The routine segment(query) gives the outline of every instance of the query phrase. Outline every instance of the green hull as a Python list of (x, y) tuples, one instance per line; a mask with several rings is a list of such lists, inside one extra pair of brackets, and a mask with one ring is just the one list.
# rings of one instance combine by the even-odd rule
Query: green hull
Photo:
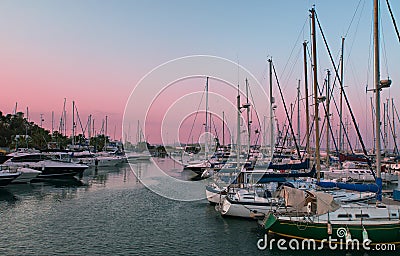
[(346, 243), (346, 237), (338, 237), (337, 231), (340, 228), (344, 229), (351, 234), (351, 239), (356, 239), (362, 243), (364, 239), (363, 234), (363, 227), (367, 231), (368, 237), (372, 242), (370, 244), (386, 243), (400, 244), (400, 226), (399, 222), (391, 224), (373, 225), (366, 225), (362, 226), (358, 224), (356, 225), (348, 225), (332, 224), (331, 227), (332, 233), (328, 234), (328, 223), (315, 223), (294, 221), (278, 219), (268, 216), (268, 217), (265, 223), (265, 228), (270, 232), (287, 238), (308, 239), (313, 239), (316, 241), (321, 241), (325, 239), (337, 239), (339, 243)]

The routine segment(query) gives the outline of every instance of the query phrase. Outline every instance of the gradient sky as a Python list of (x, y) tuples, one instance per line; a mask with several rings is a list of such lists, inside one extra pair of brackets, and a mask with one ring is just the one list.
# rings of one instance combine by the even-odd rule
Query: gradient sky
[[(251, 72), (263, 84), (267, 85), (267, 58), (272, 55), (287, 102), (293, 102), (298, 79), (303, 80), (302, 55), (302, 41), (310, 41), (308, 11), (315, 3), (317, 13), (332, 51), (337, 62), (341, 37), (346, 36), (345, 55), (345, 82), (351, 102), (364, 135), (371, 137), (371, 128), (369, 98), (372, 94), (365, 95), (365, 85), (372, 87), (371, 33), (372, 29), (372, 0), (311, 1), (307, 0), (275, 1), (210, 1), (156, 0), (142, 1), (130, 0), (107, 1), (93, 0), (77, 1), (55, 0), (1, 0), (0, 5), (0, 81), (1, 85), (0, 112), (11, 113), (18, 101), (18, 111), (25, 112), (28, 105), (31, 120), (39, 122), (40, 113), (44, 114), (44, 127), (51, 129), (51, 111), (55, 111), (56, 120), (58, 124), (64, 98), (67, 98), (67, 109), (70, 118), (72, 99), (76, 102), (80, 116), (85, 120), (89, 114), (94, 114), (98, 131), (105, 116), (109, 116), (109, 135), (120, 138), (123, 112), (130, 93), (143, 76), (160, 64), (183, 56), (201, 54), (219, 56), (239, 63)], [(383, 93), (382, 99), (393, 97), (400, 111), (399, 71), (400, 49), (384, 0), (382, 4), (382, 50), (381, 75), (384, 79), (389, 75), (393, 81), (392, 88)], [(325, 69), (332, 69), (324, 46), (318, 31), (318, 60), (320, 84), (325, 77)], [(400, 1), (391, 1), (393, 12), (400, 24)], [(283, 123), (284, 115), (280, 100), (277, 100), (277, 116)], [(204, 89), (204, 81), (199, 81), (199, 90)], [(159, 142), (159, 135), (153, 135), (154, 143)], [(136, 129), (136, 124), (132, 124), (132, 134)]]

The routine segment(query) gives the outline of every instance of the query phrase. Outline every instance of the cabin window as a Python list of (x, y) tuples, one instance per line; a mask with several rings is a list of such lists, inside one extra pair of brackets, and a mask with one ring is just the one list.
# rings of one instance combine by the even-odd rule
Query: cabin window
[(350, 214), (338, 214), (338, 218), (352, 218), (352, 215)]
[(354, 171), (354, 173), (358, 173), (358, 171)]
[(391, 213), (391, 217), (397, 217), (397, 213)]
[(369, 214), (356, 214), (355, 217), (358, 218), (369, 218), (370, 217)]

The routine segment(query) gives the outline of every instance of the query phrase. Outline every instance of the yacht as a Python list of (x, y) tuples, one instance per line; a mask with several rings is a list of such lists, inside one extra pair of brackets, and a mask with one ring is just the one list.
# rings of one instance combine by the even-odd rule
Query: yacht
[(77, 176), (81, 177), (84, 171), (89, 166), (82, 164), (78, 164), (71, 162), (58, 160), (54, 160), (49, 156), (43, 154), (39, 152), (15, 152), (8, 155), (12, 157), (3, 164), (12, 167), (25, 167), (40, 171), (42, 172), (35, 179), (54, 178), (65, 178)]
[(19, 173), (21, 174), (11, 181), (12, 184), (21, 183), (27, 183), (31, 182), (31, 180), (35, 178), (40, 174), (43, 173), (40, 171), (25, 167), (12, 167), (4, 165), (0, 165), (0, 171), (2, 171), (12, 173)]
[(6, 186), (21, 175), (21, 172), (11, 172), (8, 170), (3, 170), (1, 167), (0, 172), (0, 187)]

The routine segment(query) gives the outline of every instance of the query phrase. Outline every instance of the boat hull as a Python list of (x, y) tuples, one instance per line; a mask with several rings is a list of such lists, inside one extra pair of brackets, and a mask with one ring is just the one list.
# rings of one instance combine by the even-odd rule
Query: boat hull
[[(389, 221), (385, 224), (368, 224), (360, 225), (360, 223), (356, 224), (331, 223), (332, 233), (328, 234), (328, 223), (313, 223), (306, 221), (296, 221), (285, 219), (278, 219), (268, 228), (268, 232), (282, 237), (300, 239), (302, 240), (307, 239), (312, 239), (318, 242), (320, 242), (325, 239), (337, 239), (337, 243), (346, 243), (346, 236), (338, 236), (338, 229), (342, 229), (345, 228), (351, 235), (351, 239), (357, 239), (361, 244), (364, 240), (363, 235), (363, 227), (368, 232), (368, 239), (372, 240), (371, 244), (384, 243), (400, 244), (400, 225), (399, 220)], [(267, 227), (270, 223), (266, 223)]]
[(0, 173), (0, 187), (7, 186), (9, 184), (19, 176), (20, 176), (21, 173), (17, 172), (18, 173)]
[(29, 168), (20, 168), (19, 170), (21, 173), (21, 175), (19, 176), (11, 182), (12, 184), (27, 183), (31, 182), (34, 179), (43, 172)]
[(273, 207), (274, 203), (273, 201), (265, 203), (254, 202), (237, 202), (232, 200), (226, 196), (221, 205), (216, 207), (220, 207), (220, 212), (222, 216), (227, 216), (243, 218), (253, 218), (257, 215), (263, 216), (268, 213), (274, 209)]
[(212, 186), (207, 185), (206, 188), (206, 194), (207, 200), (208, 200), (210, 204), (219, 204), (226, 196), (226, 192), (224, 191), (219, 190), (216, 188)]

